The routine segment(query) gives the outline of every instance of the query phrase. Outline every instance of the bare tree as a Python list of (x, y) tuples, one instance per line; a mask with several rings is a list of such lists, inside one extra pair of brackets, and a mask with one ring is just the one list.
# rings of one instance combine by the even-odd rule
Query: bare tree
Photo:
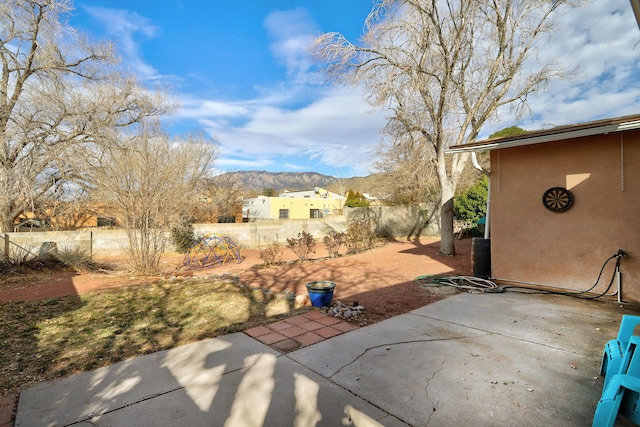
[(92, 196), (104, 206), (113, 210), (112, 215), (119, 219), (127, 232), (129, 243), (128, 254), (135, 271), (139, 273), (151, 273), (156, 272), (172, 226), (182, 223), (185, 217), (189, 217), (197, 201), (196, 185), (205, 175), (215, 156), (216, 150), (214, 143), (201, 136), (191, 136), (178, 140), (170, 138), (156, 127), (144, 127), (142, 131), (109, 145), (102, 152), (102, 156), (91, 172)]
[(209, 177), (202, 180), (199, 189), (200, 193), (211, 201), (212, 205), (216, 207), (218, 217), (234, 217), (238, 208), (242, 206), (242, 185), (240, 181), (239, 176), (231, 173), (226, 173), (213, 177)]
[(519, 108), (526, 105), (527, 96), (543, 86), (548, 79), (561, 74), (552, 64), (539, 64), (536, 60), (536, 42), (551, 30), (551, 15), (567, 1), (529, 0), (377, 0), (365, 23), (366, 30), (361, 47), (352, 43), (339, 33), (326, 33), (317, 39), (314, 53), (323, 63), (328, 74), (340, 80), (365, 85), (370, 103), (388, 108), (393, 113), (384, 131), (391, 137), (392, 150), (399, 146), (417, 154), (417, 159), (427, 157), (415, 174), (427, 174), (429, 169), (434, 169), (438, 179), (441, 229), (441, 254), (455, 255), (453, 224), (453, 198), (457, 183), (469, 159), (469, 154), (457, 154), (446, 160), (445, 151), (449, 146), (474, 141), (483, 125), (503, 107)]
[(162, 97), (145, 91), (131, 78), (124, 77), (116, 71), (114, 57), (110, 45), (91, 44), (75, 32), (65, 21), (72, 11), (71, 0), (8, 0), (0, 3), (0, 231), (10, 230), (14, 219), (43, 196), (53, 197), (63, 184), (77, 174), (69, 149), (90, 149), (93, 144), (104, 139), (101, 135), (116, 128), (126, 128), (148, 117), (160, 114), (166, 110)]
[[(423, 144), (419, 147), (412, 143), (406, 142), (402, 144), (396, 143), (386, 146), (381, 144), (378, 151), (379, 159), (373, 163), (374, 168), (382, 172), (385, 179), (378, 185), (386, 196), (394, 205), (420, 206), (432, 210), (439, 205), (439, 195), (437, 191), (438, 182), (434, 169), (428, 167), (433, 156), (431, 146)], [(424, 141), (415, 141), (419, 143)]]

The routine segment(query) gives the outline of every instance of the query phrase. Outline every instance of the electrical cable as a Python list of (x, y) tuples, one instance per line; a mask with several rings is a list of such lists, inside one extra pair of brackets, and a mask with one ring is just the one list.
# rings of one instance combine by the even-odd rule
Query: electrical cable
[[(626, 256), (621, 254), (621, 249), (618, 252), (610, 257), (603, 263), (595, 282), (590, 288), (580, 291), (556, 291), (550, 290), (538, 291), (537, 293), (546, 294), (556, 294), (561, 295), (574, 296), (586, 299), (595, 299), (604, 296), (609, 290), (615, 278), (615, 274), (619, 266), (619, 258)], [(582, 296), (595, 288), (598, 284), (607, 265), (612, 259), (616, 259), (616, 267), (606, 290), (602, 293), (594, 296)], [(506, 291), (512, 289), (529, 289), (518, 286), (506, 286), (502, 288)], [(527, 292), (530, 293), (535, 293), (537, 292)]]
[[(499, 286), (493, 281), (473, 276), (449, 276), (441, 277), (434, 275), (424, 275), (416, 277), (415, 282), (421, 286), (437, 286), (441, 285), (450, 286), (465, 290), (471, 293), (488, 293), (517, 292), (536, 294), (554, 294), (578, 297), (584, 299), (595, 299), (605, 296), (610, 290), (619, 269), (620, 259), (628, 256), (621, 248), (617, 253), (608, 258), (603, 264), (599, 272), (595, 282), (591, 287), (585, 290), (572, 292), (568, 291), (538, 290), (539, 291), (519, 286)], [(600, 282), (603, 273), (607, 265), (612, 259), (616, 260), (613, 274), (605, 291), (599, 294), (591, 295), (585, 295), (592, 291)]]
[(599, 298), (605, 295), (610, 289), (613, 283), (616, 276), (616, 274), (619, 270), (619, 266), (620, 258), (624, 257), (626, 255), (620, 255), (621, 251), (620, 251), (615, 255), (616, 259), (616, 262), (613, 274), (609, 283), (605, 291), (600, 294), (592, 296), (584, 297), (582, 298), (589, 299), (594, 299)]

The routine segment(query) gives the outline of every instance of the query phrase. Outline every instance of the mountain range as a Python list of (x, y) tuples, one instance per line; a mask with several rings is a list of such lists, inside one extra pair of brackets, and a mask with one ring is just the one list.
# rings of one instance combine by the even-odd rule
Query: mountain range
[(320, 187), (332, 192), (343, 195), (350, 190), (363, 193), (375, 193), (375, 181), (376, 175), (372, 175), (364, 177), (339, 178), (314, 172), (272, 172), (254, 170), (250, 171), (242, 171), (228, 172), (218, 176), (217, 179), (231, 179), (235, 180), (245, 193), (260, 193), (267, 189), (273, 189), (277, 195), (286, 190), (292, 191), (312, 189), (316, 187)]

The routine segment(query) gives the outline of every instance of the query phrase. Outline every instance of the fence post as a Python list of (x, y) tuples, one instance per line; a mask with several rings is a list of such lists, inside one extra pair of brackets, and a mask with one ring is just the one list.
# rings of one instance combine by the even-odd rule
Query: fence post
[(5, 262), (9, 262), (10, 258), (9, 257), (9, 245), (10, 243), (9, 236), (6, 232), (4, 235), (4, 258)]
[(250, 232), (251, 236), (252, 244), (254, 248), (258, 248), (260, 245), (260, 243), (258, 231), (258, 226), (257, 221), (253, 221), (255, 222), (253, 224), (247, 223), (250, 224), (251, 230)]

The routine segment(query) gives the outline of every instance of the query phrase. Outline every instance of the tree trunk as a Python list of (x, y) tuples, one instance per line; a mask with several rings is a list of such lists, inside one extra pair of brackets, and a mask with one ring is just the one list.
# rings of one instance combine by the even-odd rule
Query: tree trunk
[(454, 207), (454, 190), (448, 180), (444, 180), (447, 182), (441, 182), (441, 193), (442, 197), (440, 207), (440, 224), (441, 232), (440, 253), (444, 255), (456, 255), (453, 223)]
[(11, 212), (11, 208), (6, 201), (4, 202), (0, 202), (0, 232), (4, 233), (13, 231), (13, 216)]
[(441, 236), (440, 253), (444, 255), (456, 255), (453, 221), (454, 217), (454, 196), (458, 181), (464, 169), (470, 158), (470, 153), (456, 154), (452, 156), (450, 164), (450, 171), (447, 170), (447, 163), (445, 160), (444, 150), (437, 152), (437, 162), (436, 169), (440, 187), (441, 197), (440, 201), (441, 223)]

